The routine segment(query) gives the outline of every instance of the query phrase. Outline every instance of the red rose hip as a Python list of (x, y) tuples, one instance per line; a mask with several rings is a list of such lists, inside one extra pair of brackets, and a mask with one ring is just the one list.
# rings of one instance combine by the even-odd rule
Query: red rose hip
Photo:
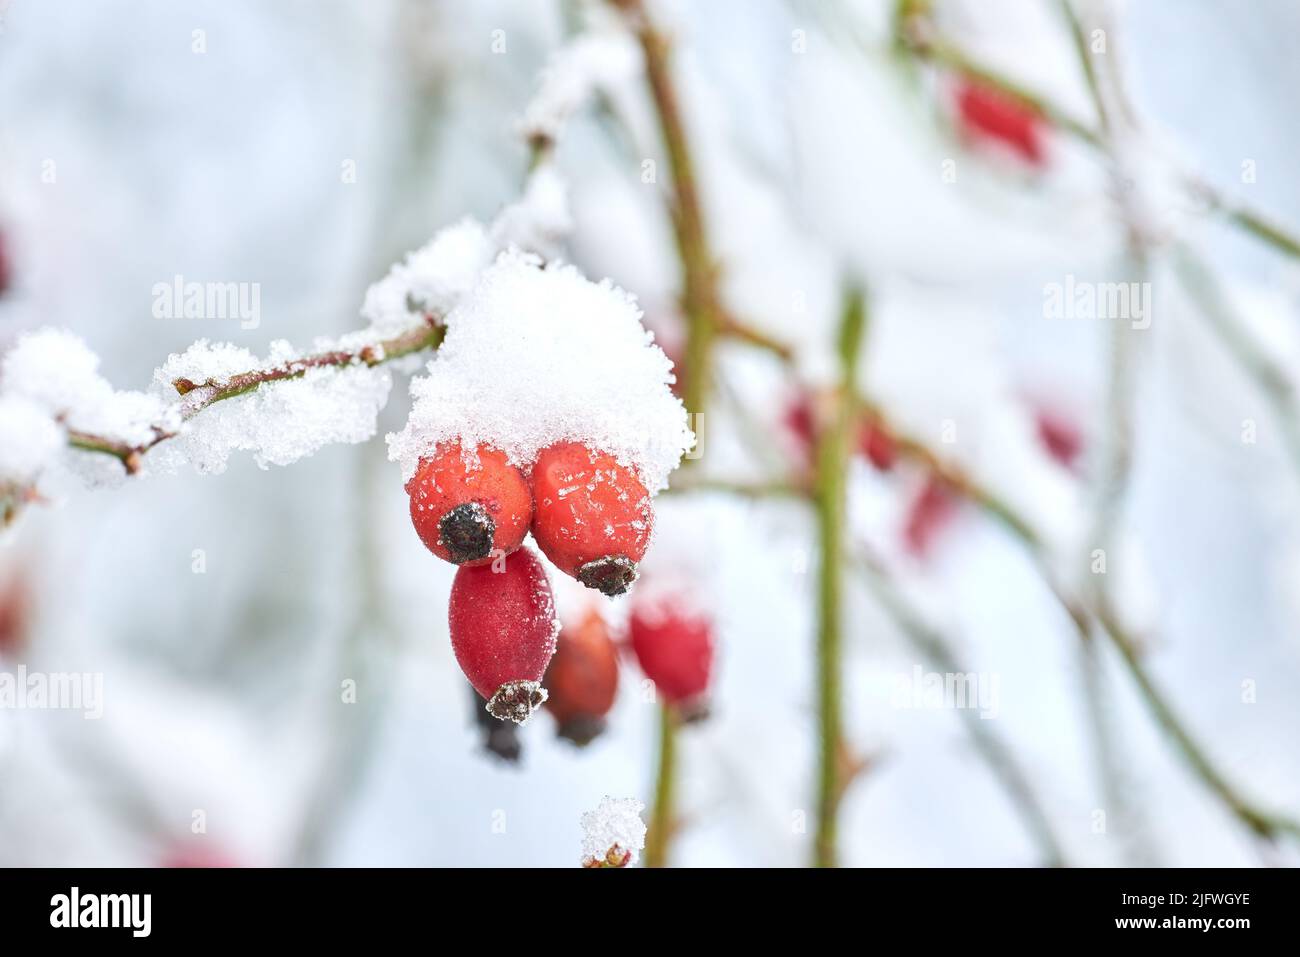
[(449, 617), (451, 642), (457, 661), (474, 689), (487, 701), (487, 711), (497, 718), (523, 723), (547, 696), (540, 683), (555, 649), (558, 626), (550, 584), (541, 561), (528, 549), (522, 548), (488, 566), (462, 566), (456, 573), (450, 596)]
[(478, 446), (474, 457), (467, 459), (459, 442), (440, 444), (431, 455), (421, 460), (415, 474), (407, 484), (412, 522), (423, 543), (438, 557), (458, 565), (480, 565), (491, 561), (495, 554), (510, 553), (520, 546), (532, 519), (531, 493), (523, 473), (509, 464), (504, 453), (484, 445)]
[(704, 701), (711, 677), (714, 648), (714, 627), (711, 617), (700, 611), (690, 609), (684, 602), (669, 597), (637, 605), (632, 610), (629, 621), (630, 642), (643, 672), (654, 682), (658, 692), (686, 718), (703, 716)]
[(973, 138), (999, 142), (1013, 151), (1028, 164), (1039, 166), (1046, 162), (1046, 151), (1042, 137), (1042, 117), (1031, 106), (1009, 94), (990, 86), (965, 79), (957, 89), (956, 100), (963, 131)]
[(561, 628), (555, 654), (547, 670), (544, 681), (548, 694), (545, 707), (557, 721), (557, 734), (579, 746), (585, 746), (604, 731), (606, 715), (614, 703), (618, 684), (618, 652), (609, 634), (609, 629), (599, 611), (590, 607), (576, 624), (567, 624)]
[(650, 495), (634, 471), (618, 463), (612, 456), (575, 442), (557, 444), (542, 451), (533, 467), (532, 484), (535, 507), (532, 530), (540, 549), (561, 571), (606, 595), (615, 596), (626, 592), (637, 578), (637, 564), (644, 554), (652, 532), (653, 512)]

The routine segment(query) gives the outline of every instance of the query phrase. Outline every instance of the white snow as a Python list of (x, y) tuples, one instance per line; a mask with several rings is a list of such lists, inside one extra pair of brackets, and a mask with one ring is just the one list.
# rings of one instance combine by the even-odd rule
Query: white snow
[(641, 61), (640, 53), (631, 37), (625, 31), (584, 33), (558, 51), (542, 73), (536, 94), (525, 110), (521, 126), (523, 135), (528, 139), (540, 138), (556, 140), (568, 119), (598, 90), (613, 88), (638, 75)]
[(5, 356), (0, 371), (0, 388), (4, 395), (25, 398), (71, 429), (92, 433), (107, 438), (133, 444), (145, 443), (153, 436), (153, 425), (166, 422), (165, 402), (159, 397), (140, 392), (118, 391), (98, 373), (99, 359), (78, 336), (59, 329), (42, 329), (22, 337)]
[[(359, 365), (311, 368), (301, 377), (267, 383), (250, 393), (214, 403), (188, 421), (179, 435), (159, 445), (145, 458), (146, 467), (170, 473), (187, 464), (202, 473), (221, 473), (232, 451), (251, 451), (259, 466), (291, 464), (331, 443), (361, 443), (376, 434), (378, 413), (386, 403), (392, 383), (389, 369)], [(204, 379), (214, 370), (238, 364), (238, 349), (198, 344), (183, 354), (171, 357), (155, 376), (160, 388), (171, 388), (171, 380), (187, 371)], [(268, 362), (261, 362), (254, 356), (240, 371), (274, 366), (292, 357), (286, 343), (277, 343)]]
[(63, 431), (39, 405), (25, 398), (12, 396), (0, 396), (0, 485), (7, 484), (27, 485), (36, 479), (42, 470), (55, 460), (66, 441)]
[(442, 441), (458, 439), (469, 448), (485, 443), (502, 449), (516, 466), (528, 467), (544, 447), (563, 440), (579, 441), (612, 455), (622, 464), (633, 467), (651, 494), (665, 487), (668, 476), (694, 442), (683, 405), (670, 391), (671, 363), (641, 324), (641, 312), (631, 296), (609, 282), (592, 283), (569, 265), (542, 265), (538, 258), (510, 250), (485, 272), (475, 288), (447, 318), (447, 338), (428, 366), (429, 375), (412, 380), (413, 409), (404, 430), (388, 436), (390, 458), (401, 463), (404, 479), (414, 473), (419, 460)]
[(548, 259), (553, 258), (560, 252), (562, 243), (573, 228), (573, 222), (569, 207), (567, 185), (551, 163), (543, 163), (529, 175), (522, 197), (518, 201), (505, 207), (493, 222), (491, 229), (492, 238), (500, 248), (518, 247), (523, 250), (536, 253)]
[(438, 232), (427, 244), (407, 255), (403, 261), (394, 265), (385, 278), (374, 284), (367, 291), (361, 313), (371, 324), (371, 331), (377, 339), (394, 336), (409, 328), (420, 309), (435, 315), (445, 315), (472, 286), (478, 275), (490, 262), (496, 251), (483, 226), (473, 219), (467, 218)]
[(640, 815), (646, 805), (634, 799), (616, 799), (605, 795), (596, 810), (583, 813), (581, 823), (583, 832), (582, 845), (582, 863), (603, 858), (616, 846), (631, 854), (627, 867), (635, 864), (644, 845), (646, 826)]

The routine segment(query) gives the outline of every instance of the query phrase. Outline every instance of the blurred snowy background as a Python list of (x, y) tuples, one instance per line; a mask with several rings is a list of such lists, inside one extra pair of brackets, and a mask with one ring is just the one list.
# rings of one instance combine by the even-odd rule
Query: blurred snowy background
[[(582, 752), (556, 737), (545, 713), (526, 725), (519, 768), (483, 753), (446, 631), (451, 567), (432, 558), (412, 532), (399, 474), (381, 440), (410, 410), (401, 376), (373, 440), (265, 471), (237, 453), (224, 475), (157, 477), (31, 509), (0, 550), (0, 663), (104, 675), (104, 716), (0, 709), (0, 864), (576, 865), (580, 815), (607, 794), (651, 801), (658, 718), (629, 662), (607, 734)], [(587, 3), (372, 0), (329, 4), (11, 0), (0, 33), (0, 225), (12, 282), (0, 305), (0, 346), (41, 325), (81, 334), (118, 387), (142, 388), (165, 357), (203, 336), (263, 351), (277, 337), (302, 343), (357, 327), (364, 289), (438, 228), (468, 214), (488, 219), (517, 196), (529, 159), (517, 125), (548, 59), (587, 24), (617, 31), (620, 19)], [(1124, 279), (1125, 228), (1098, 151), (1043, 121), (1039, 155), (1019, 155), (961, 129), (951, 74), (894, 49), (891, 2), (653, 2), (649, 9), (670, 36), (724, 298), (733, 314), (795, 347), (798, 379), (829, 383), (844, 276), (867, 282), (871, 310), (861, 387), (899, 421), (1031, 518), (1064, 578), (1087, 576), (1087, 529), (1107, 446), (1111, 320), (1045, 318), (1049, 284)], [(1151, 0), (1110, 6), (1110, 36), (1146, 140), (1130, 156), (1151, 262), (1152, 326), (1135, 332), (1134, 459), (1106, 577), (1151, 675), (1231, 785), (1261, 807), (1300, 814), (1300, 700), (1300, 466), (1283, 436), (1294, 397), (1271, 404), (1170, 264), (1184, 246), (1209, 265), (1245, 336), (1294, 382), (1300, 350), (1298, 263), (1168, 186), (1171, 165), (1300, 230), (1297, 5), (1286, 1)], [(1101, 635), (1092, 660), (1024, 546), (984, 510), (962, 501), (918, 533), (916, 505), (927, 480), (915, 466), (880, 471), (858, 459), (852, 471), (849, 540), (871, 542), (898, 588), (973, 670), (997, 683), (995, 731), (1028, 779), (1066, 861), (1078, 865), (1296, 863), (1295, 842), (1263, 843), (1189, 769)], [(815, 803), (815, 527), (807, 503), (715, 492), (664, 494), (654, 562), (702, 556), (720, 644), (712, 720), (681, 733), (679, 865), (806, 864)], [(871, 764), (847, 791), (839, 818), (844, 864), (1015, 865), (1043, 863), (1046, 853), (970, 736), (970, 712), (899, 706), (897, 680), (934, 663), (918, 654), (856, 566), (846, 572), (845, 736)], [(578, 113), (557, 146), (575, 222), (567, 259), (636, 293), (667, 350), (679, 349), (678, 267), (661, 184), (643, 182), (643, 159), (663, 156), (640, 76)], [(764, 351), (724, 342), (698, 472), (722, 483), (760, 483), (800, 455), (789, 426), (793, 374)], [(949, 41), (1086, 120), (1095, 116), (1061, 8), (1048, 0), (936, 0)], [(153, 318), (152, 288), (175, 277), (260, 283), (261, 323)], [(339, 702), (344, 679), (357, 681), (357, 704)]]

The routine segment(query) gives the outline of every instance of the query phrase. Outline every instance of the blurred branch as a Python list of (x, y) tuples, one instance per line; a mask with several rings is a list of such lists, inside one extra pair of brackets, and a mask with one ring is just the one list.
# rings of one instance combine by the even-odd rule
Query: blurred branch
[(759, 499), (780, 497), (801, 498), (806, 495), (806, 490), (795, 484), (777, 481), (758, 483), (717, 479), (695, 475), (673, 481), (669, 488), (665, 489), (665, 494), (680, 494), (704, 492), (717, 492), (730, 494), (743, 498)]
[[(1051, 867), (1067, 867), (1063, 850), (1046, 810), (1034, 789), (1029, 774), (1019, 763), (1012, 747), (996, 730), (994, 722), (986, 721), (973, 710), (963, 709), (961, 713), (976, 750), (1003, 787), (1039, 848), (1045, 865)], [(856, 560), (866, 572), (866, 584), (898, 626), (909, 643), (942, 671), (953, 674), (967, 673), (949, 639), (925, 622), (918, 610), (912, 606), (893, 583), (883, 562), (860, 550)]]
[(847, 289), (842, 306), (838, 346), (841, 377), (831, 424), (822, 431), (817, 443), (817, 471), (813, 497), (820, 549), (817, 628), (818, 709), (820, 732), (820, 757), (814, 862), (817, 867), (837, 866), (837, 814), (843, 794), (850, 782), (841, 773), (844, 748), (842, 737), (842, 587), (845, 547), (847, 472), (857, 423), (856, 378), (867, 322), (866, 298), (860, 287)]
[[(306, 356), (275, 366), (252, 370), (218, 380), (211, 379), (198, 383), (182, 378), (174, 381), (173, 386), (183, 399), (181, 413), (183, 420), (187, 421), (215, 403), (255, 391), (264, 384), (298, 378), (315, 368), (342, 367), (358, 364), (372, 367), (427, 348), (435, 348), (441, 344), (446, 329), (436, 317), (428, 317), (428, 321), (394, 338), (353, 350), (337, 350)], [(134, 445), (86, 432), (69, 429), (68, 440), (70, 446), (84, 451), (112, 455), (120, 460), (129, 475), (139, 472), (144, 454), (160, 443), (177, 435), (176, 431), (154, 426), (154, 437), (144, 444)]]
[(1190, 248), (1183, 246), (1173, 250), (1172, 263), (1180, 279), (1195, 300), (1203, 317), (1236, 361), (1247, 373), (1264, 395), (1281, 426), (1286, 444), (1296, 470), (1300, 473), (1300, 412), (1296, 406), (1296, 394), (1293, 377), (1250, 334), (1233, 310), (1211, 271)]
[(791, 363), (794, 358), (794, 349), (790, 344), (740, 320), (728, 312), (720, 310), (718, 317), (719, 332), (727, 337), (770, 353), (784, 363)]
[[(688, 328), (684, 359), (686, 374), (683, 399), (688, 413), (703, 414), (711, 392), (713, 373), (713, 346), (721, 326), (717, 281), (717, 268), (709, 247), (702, 206), (697, 191), (697, 179), (678, 94), (672, 74), (670, 40), (653, 25), (641, 0), (610, 0), (627, 17), (644, 56), (646, 79), (671, 172), (672, 190), (669, 209), (682, 275), (681, 307)], [(654, 803), (647, 832), (645, 862), (648, 867), (665, 867), (674, 828), (675, 768), (677, 717), (667, 705), (661, 708), (659, 757)], [(686, 459), (686, 467), (696, 460)]]
[[(1103, 115), (1099, 118), (1103, 129), (1096, 130), (1059, 107), (1054, 102), (1012, 79), (1004, 73), (971, 58), (956, 45), (941, 39), (928, 15), (928, 4), (903, 2), (903, 14), (896, 18), (897, 46), (920, 60), (960, 73), (1017, 101), (1044, 118), (1050, 124), (1090, 147), (1103, 151), (1107, 148), (1106, 128), (1111, 121)], [(1300, 259), (1300, 239), (1262, 214), (1225, 196), (1221, 191), (1194, 173), (1183, 171), (1180, 176), (1184, 188), (1228, 222), (1288, 257)], [(1089, 62), (1090, 92), (1099, 92), (1091, 85), (1097, 79)], [(1073, 38), (1076, 46), (1082, 38), (1081, 32)]]
[(897, 438), (899, 451), (930, 466), (952, 488), (962, 492), (1010, 531), (1021, 541), (1045, 583), (1061, 604), (1082, 640), (1090, 640), (1093, 622), (1098, 623), (1119, 651), (1122, 659), (1148, 709), (1174, 744), (1188, 766), (1237, 818), (1262, 837), (1274, 838), (1286, 834), (1300, 838), (1300, 824), (1285, 817), (1262, 810), (1242, 795), (1213, 762), (1205, 749), (1190, 732), (1150, 673), (1142, 655), (1142, 642), (1124, 625), (1104, 592), (1099, 590), (1091, 607), (1069, 593), (1053, 570), (1050, 556), (1042, 539), (1013, 507), (969, 477), (957, 465), (945, 461), (915, 439)]

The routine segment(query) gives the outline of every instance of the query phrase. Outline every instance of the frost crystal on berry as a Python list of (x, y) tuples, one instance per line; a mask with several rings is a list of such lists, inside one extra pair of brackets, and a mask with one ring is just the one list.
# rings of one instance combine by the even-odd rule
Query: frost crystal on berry
[(583, 833), (582, 846), (582, 865), (589, 868), (627, 867), (636, 863), (644, 846), (646, 826), (640, 815), (646, 806), (633, 798), (617, 799), (605, 796), (596, 810), (583, 813), (581, 820)]

